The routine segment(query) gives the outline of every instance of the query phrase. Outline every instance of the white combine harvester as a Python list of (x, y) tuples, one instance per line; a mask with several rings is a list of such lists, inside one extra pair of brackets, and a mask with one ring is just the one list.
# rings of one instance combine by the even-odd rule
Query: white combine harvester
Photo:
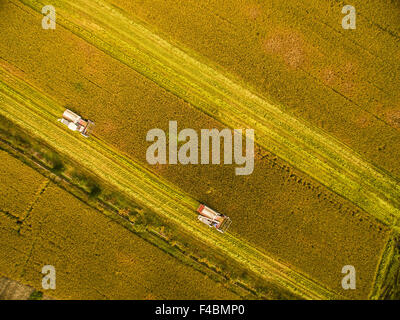
[(229, 217), (228, 217), (213, 210), (203, 204), (201, 204), (197, 210), (198, 214), (199, 212), (198, 218), (200, 221), (206, 224), (210, 227), (212, 227), (216, 228), (219, 232), (223, 233), (228, 229), (232, 222)]
[(64, 124), (71, 130), (80, 132), (84, 137), (88, 137), (95, 123), (90, 120), (85, 120), (81, 118), (81, 117), (70, 110), (66, 109), (63, 114), (62, 118), (57, 120)]

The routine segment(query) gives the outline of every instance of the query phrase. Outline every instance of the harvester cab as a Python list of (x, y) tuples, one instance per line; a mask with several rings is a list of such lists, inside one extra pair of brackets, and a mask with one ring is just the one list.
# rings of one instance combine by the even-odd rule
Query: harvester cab
[(197, 210), (198, 214), (199, 212), (198, 218), (200, 221), (206, 224), (210, 227), (212, 227), (216, 228), (219, 232), (224, 233), (230, 226), (232, 222), (229, 217), (226, 216), (215, 211), (208, 207), (203, 204), (201, 204)]
[(93, 121), (89, 120), (85, 120), (80, 117), (80, 116), (68, 109), (66, 109), (63, 114), (62, 118), (57, 120), (59, 121), (67, 126), (70, 130), (79, 132), (85, 137), (89, 137), (90, 134), (94, 126), (95, 125)]

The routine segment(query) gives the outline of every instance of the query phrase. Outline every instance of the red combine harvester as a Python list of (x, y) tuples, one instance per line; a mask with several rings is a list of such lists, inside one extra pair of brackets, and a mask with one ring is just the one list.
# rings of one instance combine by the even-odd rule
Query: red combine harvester
[(63, 114), (62, 118), (57, 120), (64, 124), (71, 130), (80, 132), (84, 137), (88, 137), (95, 123), (90, 120), (85, 120), (81, 118), (81, 117), (70, 110), (66, 109)]
[(232, 222), (229, 217), (228, 217), (217, 212), (209, 208), (203, 204), (201, 204), (197, 210), (198, 214), (199, 212), (198, 218), (200, 221), (206, 224), (210, 227), (215, 227), (219, 232), (223, 233), (228, 229)]

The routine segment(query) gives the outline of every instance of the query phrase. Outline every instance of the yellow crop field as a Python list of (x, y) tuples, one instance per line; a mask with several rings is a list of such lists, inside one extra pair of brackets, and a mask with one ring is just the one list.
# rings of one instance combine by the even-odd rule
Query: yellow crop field
[[(89, 140), (82, 140), (68, 132), (64, 128), (52, 120), (55, 111), (61, 109), (56, 103), (10, 75), (7, 75), (8, 81), (18, 88), (16, 92), (5, 84), (1, 85), (3, 91), (0, 96), (0, 100), (4, 108), (4, 115), (10, 118), (25, 129), (31, 134), (33, 133), (50, 144), (53, 149), (68, 157), (77, 163), (88, 168), (101, 179), (105, 180), (125, 194), (181, 228), (185, 231), (200, 239), (203, 244), (220, 252), (232, 259), (260, 277), (269, 281), (274, 280), (284, 288), (296, 294), (307, 297), (329, 297), (334, 296), (332, 292), (269, 256), (259, 251), (244, 241), (228, 233), (223, 238), (215, 233), (210, 233), (207, 227), (199, 225), (193, 217), (193, 213), (198, 204), (195, 199), (183, 193), (174, 186), (118, 153), (111, 147), (93, 137)], [(29, 101), (20, 96), (19, 89), (30, 97)]]
[[(301, 297), (313, 299), (345, 298), (350, 299), (370, 298), (380, 285), (392, 256), (388, 255), (388, 245), (400, 224), (400, 167), (399, 78), (400, 52), (396, 40), (400, 31), (396, 25), (398, 10), (394, 6), (374, 12), (374, 0), (354, 3), (360, 9), (356, 33), (343, 30), (340, 24), (342, 1), (317, 3), (310, 12), (308, 4), (298, 1), (190, 0), (178, 3), (168, 0), (133, 0), (53, 1), (58, 13), (56, 30), (43, 32), (40, 20), (43, 1), (9, 0), (0, 13), (0, 27), (4, 32), (0, 42), (0, 113), (65, 157), (69, 158), (123, 193), (216, 251), (226, 255), (261, 278), (269, 280)], [(34, 284), (40, 276), (38, 267), (45, 263), (61, 266), (61, 289), (55, 293), (57, 298), (119, 298), (200, 299), (237, 298), (229, 290), (169, 257), (4, 153), (0, 153), (5, 159), (0, 184), (5, 190), (0, 202), (5, 251), (0, 259), (0, 273)], [(234, 176), (235, 165), (148, 165), (146, 133), (155, 127), (167, 132), (170, 119), (177, 121), (179, 129), (254, 128), (256, 136), (254, 172), (248, 176)], [(233, 223), (227, 235), (213, 233), (197, 221), (195, 210), (199, 203), (204, 203), (231, 218)], [(56, 122), (66, 107), (97, 123), (93, 135), (85, 140)], [(349, 264), (357, 269), (357, 290), (342, 290), (342, 266)], [(17, 256), (6, 262), (14, 250)], [(11, 264), (14, 271), (7, 275)]]
[[(20, 227), (20, 232), (15, 231), (18, 225), (16, 221), (0, 213), (0, 274), (16, 279), (41, 291), (42, 267), (46, 265), (53, 265), (57, 271), (57, 289), (48, 294), (52, 297), (62, 299), (222, 299), (237, 299), (237, 296), (197, 271), (178, 263), (171, 257), (130, 232), (114, 221), (86, 205), (65, 191), (50, 183), (49, 187), (41, 194), (30, 215)], [(0, 152), (0, 162), (8, 164), (8, 174), (18, 175), (21, 169), (28, 175), (35, 176), (36, 172), (4, 152)], [(12, 181), (13, 177), (2, 178), (1, 198), (5, 198), (16, 187), (7, 183)], [(24, 200), (24, 193), (17, 193), (14, 201)], [(27, 186), (20, 185), (23, 191)], [(34, 190), (34, 184), (29, 187)]]
[(356, 0), (351, 3), (357, 10), (357, 30), (344, 30), (341, 25), (343, 1), (320, 1), (316, 2), (293, 0), (283, 2), (279, 0), (257, 1), (238, 0), (224, 1), (214, 0), (200, 1), (190, 0), (175, 6), (173, 0), (145, 0), (134, 2), (127, 0), (111, 0), (113, 4), (133, 17), (137, 17), (172, 41), (179, 43), (231, 74), (254, 87), (258, 92), (280, 103), (287, 111), (336, 136), (371, 161), (400, 178), (399, 150), (400, 138), (400, 107), (399, 78), (400, 52), (398, 41), (400, 30), (400, 7), (396, 1), (382, 3), (376, 0)]
[(20, 162), (13, 161), (13, 158), (5, 156), (5, 152), (0, 151), (0, 159), (1, 163), (0, 170), (0, 190), (7, 190), (7, 196), (0, 197), (0, 207), (3, 214), (8, 214), (16, 219), (23, 220), (31, 209), (41, 192), (43, 192), (47, 185), (46, 179)]
[[(315, 127), (311, 128), (308, 124), (292, 117), (277, 105), (272, 104), (230, 80), (214, 69), (197, 61), (164, 40), (154, 35), (151, 31), (132, 21), (100, 0), (88, 7), (82, 3), (71, 6), (66, 3), (59, 4), (61, 9), (71, 13), (63, 23), (81, 37), (125, 64), (136, 70), (178, 96), (191, 102), (194, 106), (230, 127), (255, 127), (258, 144), (276, 154), (323, 184), (351, 201), (381, 221), (390, 225), (395, 225), (400, 215), (398, 196), (400, 192), (396, 179), (373, 164), (368, 162), (342, 142)], [(94, 38), (81, 29), (80, 24), (87, 19), (84, 15), (96, 11), (99, 4), (102, 9), (94, 15), (106, 32), (90, 31), (101, 38)], [(121, 35), (110, 26), (115, 21), (119, 21), (120, 30), (130, 30), (130, 34), (137, 33), (135, 37), (127, 37), (126, 31)], [(28, 4), (36, 10), (41, 2)], [(176, 61), (185, 61), (185, 65), (181, 66)], [(137, 40), (148, 37), (147, 41)], [(161, 47), (163, 57), (160, 52)]]

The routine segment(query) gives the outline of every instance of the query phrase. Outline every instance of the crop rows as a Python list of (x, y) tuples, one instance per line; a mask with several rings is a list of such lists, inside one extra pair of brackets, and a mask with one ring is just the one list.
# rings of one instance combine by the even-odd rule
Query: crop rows
[[(181, 59), (179, 63), (153, 56), (152, 41), (163, 46), (168, 45), (155, 35), (125, 32), (120, 30), (132, 30), (132, 24), (114, 8), (109, 15), (101, 10), (110, 9), (105, 2), (95, 2), (90, 13), (81, 11), (79, 4), (57, 4), (57, 9), (65, 6), (65, 12), (59, 10), (61, 23), (81, 38), (95, 45), (99, 50), (72, 38), (58, 39), (65, 31), (59, 24), (56, 36), (40, 32), (41, 37), (64, 45), (54, 50), (65, 53), (58, 59), (40, 59), (40, 51), (32, 67), (21, 58), (14, 65), (27, 73), (23, 76), (42, 89), (51, 90), (56, 101), (69, 103), (82, 114), (94, 119), (97, 125), (95, 135), (106, 145), (110, 145), (127, 154), (135, 160), (144, 154), (143, 138), (146, 130), (155, 126), (166, 127), (163, 118), (179, 117), (179, 124), (195, 128), (203, 126), (222, 126), (216, 121), (200, 114), (204, 112), (232, 127), (248, 126), (250, 122), (231, 120), (231, 111), (241, 114), (243, 110), (233, 108), (238, 97), (226, 92), (217, 80), (203, 80), (197, 69), (201, 64), (179, 68), (181, 61), (188, 60), (177, 48), (171, 48)], [(244, 189), (246, 182), (235, 183), (229, 176), (229, 168), (211, 168), (206, 172), (200, 168), (169, 168), (162, 166), (151, 169), (171, 183), (178, 185), (194, 198), (206, 200), (225, 210), (236, 222), (232, 228), (233, 234), (275, 260), (285, 261), (294, 270), (298, 270), (334, 289), (339, 291), (340, 267), (350, 258), (362, 272), (364, 280), (363, 295), (367, 295), (374, 278), (377, 263), (387, 235), (387, 229), (346, 200), (342, 199), (304, 174), (269, 153), (260, 150), (254, 176), (246, 181), (252, 186)], [(53, 102), (37, 97), (42, 110), (31, 109), (53, 120), (62, 113), (63, 108), (55, 106)], [(27, 100), (34, 100), (36, 93), (11, 80), (8, 84), (22, 94), (22, 98), (12, 97), (25, 105)], [(67, 50), (73, 50), (76, 45), (95, 59), (86, 66), (79, 61), (79, 54), (66, 54)], [(52, 88), (53, 83), (37, 76), (44, 71), (53, 68), (63, 72), (54, 79), (56, 88)], [(123, 24), (116, 33), (97, 32), (99, 26), (109, 31), (117, 20)], [(373, 213), (387, 223), (393, 223), (395, 218), (384, 211), (379, 214)], [(197, 84), (196, 91), (192, 91), (192, 83), (186, 83), (187, 87), (182, 87), (188, 72), (197, 75), (189, 79)], [(142, 76), (133, 76), (134, 69), (173, 93), (167, 92)], [(35, 45), (42, 50), (46, 45), (37, 39), (29, 50), (35, 50)], [(257, 131), (269, 140), (274, 132), (266, 134), (264, 126)], [(2, 55), (13, 61), (13, 55), (22, 56), (21, 51)], [(193, 187), (198, 179), (204, 179), (208, 183), (201, 186)], [(171, 68), (167, 71), (177, 79), (170, 78), (164, 73), (165, 63)], [(94, 15), (86, 21), (77, 16), (88, 13)], [(238, 200), (247, 196), (242, 203), (233, 203), (227, 195)], [(125, 63), (119, 65), (108, 58), (107, 54)], [(182, 101), (179, 96), (189, 101), (201, 111), (192, 110), (192, 105)], [(5, 66), (15, 74), (20, 73), (6, 62)], [(71, 60), (55, 64), (63, 56), (68, 56)], [(299, 124), (293, 118), (288, 118), (284, 123)], [(191, 199), (188, 208), (195, 209), (196, 201)], [(221, 92), (209, 90), (208, 82)], [(60, 65), (65, 63), (70, 67), (64, 72)], [(130, 91), (124, 89), (127, 84), (134, 87)], [(281, 135), (283, 128), (273, 127)], [(185, 116), (185, 111), (191, 114), (190, 121)], [(257, 186), (265, 188), (265, 195), (259, 190)], [(216, 194), (225, 194), (221, 199), (216, 199)], [(186, 175), (187, 181), (181, 181), (181, 175)], [(264, 139), (265, 145), (276, 146)], [(81, 67), (82, 74), (74, 74)], [(132, 38), (137, 38), (139, 43), (133, 43)], [(75, 10), (76, 17), (69, 14)], [(354, 183), (352, 189), (360, 187)], [(108, 43), (116, 44), (113, 49)], [(78, 27), (82, 21), (85, 27)], [(96, 67), (96, 74), (90, 69)], [(117, 77), (118, 72), (125, 76)], [(228, 180), (217, 184), (221, 179)], [(107, 53), (100, 55), (101, 50)], [(139, 32), (147, 31), (139, 28)]]
[[(315, 128), (312, 129), (299, 120), (292, 117), (273, 105), (225, 77), (213, 69), (199, 62), (155, 35), (139, 24), (129, 19), (103, 1), (92, 1), (90, 6), (76, 1), (72, 3), (58, 3), (62, 24), (89, 42), (113, 56), (179, 96), (190, 102), (204, 112), (233, 128), (251, 127), (255, 129), (258, 144), (271, 151), (354, 203), (384, 223), (395, 225), (400, 216), (399, 205), (400, 188), (394, 179), (361, 158), (345, 145)], [(88, 30), (82, 27), (83, 23), (89, 24), (87, 15), (93, 23), (98, 23), (102, 31)], [(37, 9), (43, 5), (38, 1), (26, 3)], [(113, 25), (117, 20), (119, 26), (116, 30)]]
[[(51, 183), (49, 187), (41, 194), (31, 214), (26, 219), (19, 233), (15, 232), (16, 221), (0, 215), (0, 247), (0, 273), (41, 289), (41, 267), (49, 263), (56, 267), (58, 283), (56, 291), (50, 293), (54, 297), (64, 299), (187, 299), (233, 299), (238, 298), (220, 285), (189, 267), (176, 263), (173, 258), (133, 234), (120, 225), (78, 200), (70, 194)], [(38, 173), (4, 152), (0, 152), (0, 159), (7, 167), (8, 176), (1, 180), (2, 185), (0, 193), (2, 199), (7, 197), (14, 191), (29, 189), (35, 191), (35, 183), (13, 185), (14, 177), (23, 172), (25, 176), (34, 177), (38, 180)], [(25, 192), (20, 192), (11, 199), (17, 203), (25, 201)], [(14, 253), (17, 259), (9, 257)]]

